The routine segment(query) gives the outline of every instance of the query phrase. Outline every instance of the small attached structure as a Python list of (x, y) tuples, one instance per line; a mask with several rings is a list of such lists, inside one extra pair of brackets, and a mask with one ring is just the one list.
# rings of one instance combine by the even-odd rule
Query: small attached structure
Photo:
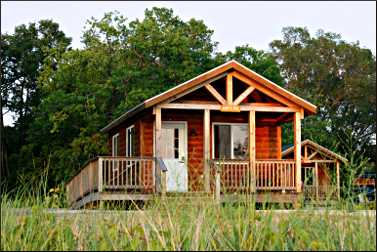
[[(348, 161), (347, 159), (320, 145), (306, 138), (301, 144), (302, 162), (301, 180), (303, 181), (303, 191), (306, 198), (323, 200), (327, 197), (334, 198), (340, 198), (340, 166)], [(282, 152), (282, 157), (288, 159), (293, 157), (294, 148), (291, 147)]]

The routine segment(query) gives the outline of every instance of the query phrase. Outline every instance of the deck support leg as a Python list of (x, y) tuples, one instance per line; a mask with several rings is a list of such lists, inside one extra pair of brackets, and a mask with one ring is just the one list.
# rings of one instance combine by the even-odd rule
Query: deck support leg
[(339, 201), (340, 199), (340, 163), (338, 160), (336, 163), (336, 168), (337, 184), (337, 195)]
[(297, 193), (300, 193), (302, 189), (301, 188), (301, 138), (301, 113), (299, 112), (294, 112), (294, 157), (296, 164), (296, 189)]
[(220, 173), (217, 169), (216, 171), (215, 180), (215, 199), (217, 203), (220, 203), (221, 202), (220, 193)]
[(204, 113), (203, 123), (204, 135), (204, 188), (207, 193), (211, 192), (210, 191), (210, 163), (209, 165), (210, 157), (210, 110), (205, 108)]
[[(250, 165), (249, 173), (251, 170), (251, 182), (250, 188), (252, 193), (256, 193), (256, 182), (255, 163), (256, 156), (255, 139), (255, 127), (256, 129), (255, 120), (255, 110), (250, 110), (249, 113), (249, 162), (249, 167)], [(250, 181), (250, 180), (246, 180), (249, 181)]]

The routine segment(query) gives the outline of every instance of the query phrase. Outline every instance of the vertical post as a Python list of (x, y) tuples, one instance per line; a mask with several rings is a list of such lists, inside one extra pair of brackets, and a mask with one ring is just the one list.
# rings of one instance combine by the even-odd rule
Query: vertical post
[(206, 192), (210, 192), (210, 168), (209, 164), (210, 158), (210, 110), (205, 108), (204, 113), (204, 119), (203, 117), (204, 129), (204, 169), (204, 188)]
[(296, 189), (297, 193), (301, 193), (301, 158), (301, 113), (299, 112), (295, 112), (294, 115), (294, 155), (296, 166)]
[(308, 156), (307, 153), (307, 145), (305, 145), (304, 148), (304, 159), (306, 160)]
[(103, 190), (103, 164), (102, 160), (103, 160), (100, 156), (98, 159), (98, 192), (102, 192)]
[(315, 184), (316, 196), (316, 200), (319, 200), (319, 188), (318, 173), (318, 164), (319, 163), (315, 162)]
[[(156, 140), (155, 149), (155, 157), (160, 158), (161, 158), (160, 152), (162, 137), (162, 127), (161, 108), (159, 107), (155, 107), (155, 142)], [(161, 181), (160, 180), (161, 186), (161, 190), (162, 196), (165, 196), (166, 194), (166, 173), (161, 171), (161, 169), (159, 169)]]
[(220, 203), (220, 170), (219, 172), (217, 167), (216, 169), (215, 178), (215, 198), (217, 203)]
[(227, 104), (230, 105), (233, 103), (233, 76), (230, 74), (228, 74), (226, 78), (226, 94)]
[(337, 184), (337, 195), (339, 201), (340, 199), (340, 163), (338, 160), (336, 163), (336, 168)]
[(250, 168), (249, 171), (251, 171), (251, 192), (256, 192), (256, 185), (255, 180), (256, 182), (255, 174), (256, 176), (255, 169), (256, 152), (255, 143), (255, 127), (256, 129), (255, 120), (255, 110), (253, 109), (249, 111), (249, 159)]

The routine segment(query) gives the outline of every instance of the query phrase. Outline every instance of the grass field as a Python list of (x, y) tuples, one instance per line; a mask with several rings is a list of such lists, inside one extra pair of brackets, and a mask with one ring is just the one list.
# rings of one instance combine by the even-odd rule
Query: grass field
[[(308, 207), (296, 210), (275, 210), (270, 206), (260, 210), (255, 210), (255, 205), (251, 202), (236, 204), (217, 205), (213, 202), (189, 201), (177, 198), (167, 201), (160, 201), (152, 202), (141, 210), (134, 206), (135, 210), (129, 211), (120, 210), (118, 211), (92, 210), (72, 212), (60, 211), (46, 211), (47, 206), (44, 200), (16, 199), (10, 199), (3, 197), (1, 203), (1, 250), (371, 250), (376, 251), (376, 222), (375, 211), (349, 211), (355, 207), (344, 204), (331, 207), (338, 210), (321, 209), (315, 210)], [(20, 211), (20, 207), (26, 207), (27, 211)]]

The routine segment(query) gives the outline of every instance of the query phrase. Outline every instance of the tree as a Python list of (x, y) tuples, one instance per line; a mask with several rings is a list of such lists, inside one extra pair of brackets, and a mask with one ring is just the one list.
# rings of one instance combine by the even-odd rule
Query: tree
[(318, 116), (304, 119), (303, 138), (308, 137), (326, 146), (332, 146), (343, 154), (348, 153), (352, 150), (356, 150), (360, 153), (375, 145), (376, 129), (376, 59), (369, 49), (360, 48), (359, 43), (348, 43), (341, 39), (340, 35), (319, 30), (313, 38), (306, 28), (288, 27), (283, 29), (283, 39), (273, 41), (270, 45), (274, 55), (281, 64), (283, 76), (288, 80), (287, 87), (300, 96), (311, 101), (318, 106)]
[(127, 109), (150, 97), (198, 74), (212, 67), (215, 62), (211, 59), (216, 43), (211, 41), (212, 32), (201, 21), (191, 20), (185, 22), (173, 14), (172, 10), (160, 8), (145, 11), (145, 18), (141, 21), (137, 20), (130, 22), (118, 13), (107, 13), (99, 20), (93, 18), (87, 22), (83, 35), (84, 48), (64, 53), (54, 66), (45, 66), (39, 77), (39, 84), (42, 88), (43, 99), (35, 111), (36, 116), (28, 132), (27, 144), (23, 146), (17, 162), (19, 167), (23, 167), (23, 174), (31, 174), (36, 172), (35, 168), (30, 166), (30, 160), (34, 160), (35, 166), (40, 167), (50, 159), (49, 185), (68, 179), (89, 157), (107, 153), (106, 137), (98, 131), (109, 122)]
[(275, 83), (279, 85), (283, 85), (284, 81), (281, 75), (281, 71), (280, 67), (277, 63), (273, 55), (262, 50), (256, 50), (247, 44), (243, 46), (237, 46), (233, 52), (229, 51), (224, 54), (219, 52), (216, 56), (216, 60), (219, 64), (231, 60), (236, 60), (247, 67), (267, 78)]
[(37, 23), (30, 23), (28, 26), (22, 25), (16, 27), (14, 34), (2, 34), (0, 43), (1, 49), (1, 116), (1, 154), (2, 174), (5, 175), (7, 165), (5, 160), (7, 149), (7, 136), (4, 131), (3, 116), (5, 113), (12, 112), (15, 114), (15, 126), (18, 132), (18, 148), (25, 143), (26, 133), (29, 124), (33, 117), (33, 108), (39, 105), (41, 97), (40, 89), (37, 83), (38, 76), (42, 70), (44, 65), (54, 65), (57, 57), (66, 51), (71, 41), (63, 32), (59, 30), (59, 25), (51, 20), (42, 20)]

